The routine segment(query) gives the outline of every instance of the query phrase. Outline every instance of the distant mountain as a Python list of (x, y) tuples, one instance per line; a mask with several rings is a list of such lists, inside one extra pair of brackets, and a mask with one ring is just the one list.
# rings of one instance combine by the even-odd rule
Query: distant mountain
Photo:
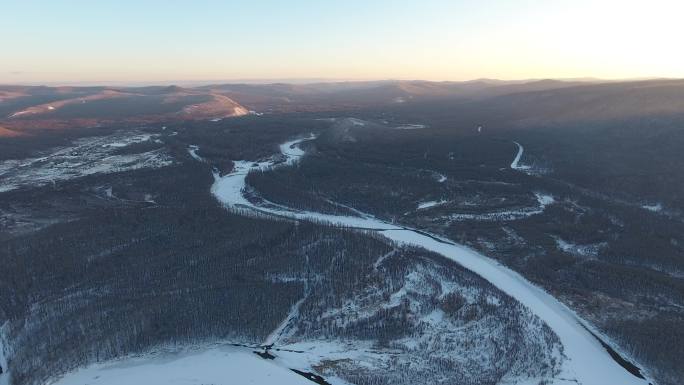
[(402, 80), (293, 84), (220, 84), (189, 88), (174, 86), (123, 87), (46, 87), (0, 86), (0, 136), (6, 136), (41, 128), (89, 127), (113, 123), (141, 124), (171, 120), (198, 120), (240, 116), (256, 111), (260, 113), (325, 112), (383, 109), (436, 118), (443, 116), (448, 123), (461, 125), (484, 124), (491, 127), (531, 126), (652, 116), (662, 117), (684, 113), (684, 80), (652, 80), (621, 82), (595, 82), (587, 80), (554, 80), (502, 81), (487, 78), (463, 82), (438, 82), (415, 80)]
[(556, 124), (589, 121), (623, 120), (635, 118), (684, 116), (684, 80), (650, 80), (631, 82), (593, 84), (510, 94), (487, 100), (490, 109), (495, 109), (515, 120), (517, 125), (533, 125)]
[(124, 88), (100, 87), (28, 87), (2, 86), (0, 90), (0, 127), (5, 127), (0, 132), (0, 136), (10, 136), (37, 129), (56, 129), (78, 127), (89, 127), (112, 123), (125, 123), (140, 124), (171, 120), (184, 120), (213, 119), (245, 115), (250, 111), (227, 96), (195, 89), (187, 89), (175, 86), (165, 87), (146, 87)]
[(237, 100), (255, 110), (288, 112), (303, 111), (339, 110), (404, 104), (410, 102), (441, 99), (456, 100), (470, 100), (518, 92), (569, 87), (585, 83), (549, 80), (522, 82), (497, 81), (486, 79), (463, 82), (436, 82), (416, 80), (410, 81), (401, 80), (301, 84), (226, 84), (201, 87), (202, 89), (223, 94)]
[(662, 79), (640, 81), (595, 83), (585, 82), (570, 82), (554, 80), (542, 80), (513, 84), (495, 85), (478, 83), (466, 85), (452, 85), (447, 96), (435, 97), (413, 97), (410, 103), (383, 110), (388, 113), (417, 122), (429, 120), (436, 126), (467, 129), (481, 125), (491, 129), (529, 128), (536, 127), (570, 127), (619, 123), (657, 122), (661, 124), (672, 125), (684, 121), (684, 80)]
[(0, 126), (0, 137), (11, 137), (18, 136), (22, 135), (20, 133)]

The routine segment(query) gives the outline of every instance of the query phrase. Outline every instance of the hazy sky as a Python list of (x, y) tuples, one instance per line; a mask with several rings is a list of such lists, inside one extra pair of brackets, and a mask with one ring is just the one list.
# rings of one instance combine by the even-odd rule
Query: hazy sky
[(684, 77), (684, 1), (668, 0), (567, 0), (490, 0), (470, 1), (448, 0), (186, 0), (0, 0), (0, 21), (2, 25), (0, 43), (0, 83), (97, 81), (136, 81), (167, 82), (183, 80), (273, 79), (314, 78), (343, 79), (406, 79), (461, 80), (485, 77), (506, 79), (588, 77), (616, 78), (637, 77)]

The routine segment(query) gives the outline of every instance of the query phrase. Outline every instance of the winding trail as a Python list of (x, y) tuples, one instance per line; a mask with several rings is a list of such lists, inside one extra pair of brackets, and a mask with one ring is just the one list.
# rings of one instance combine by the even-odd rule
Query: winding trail
[[(287, 160), (281, 163), (236, 161), (234, 171), (222, 177), (216, 174), (211, 191), (219, 201), (229, 208), (251, 209), (257, 212), (295, 220), (323, 222), (336, 226), (377, 231), (390, 240), (400, 244), (418, 246), (430, 251), (438, 253), (480, 276), (521, 303), (542, 320), (557, 334), (564, 348), (563, 371), (551, 382), (558, 385), (572, 383), (583, 385), (644, 385), (648, 383), (640, 373), (639, 369), (623, 359), (613, 351), (609, 354), (608, 345), (604, 347), (598, 337), (599, 333), (575, 313), (541, 288), (537, 287), (519, 274), (495, 261), (467, 247), (444, 238), (418, 230), (387, 223), (370, 215), (363, 215), (356, 217), (325, 214), (315, 212), (258, 206), (248, 201), (243, 194), (246, 176), (249, 171), (292, 165), (306, 153), (298, 145), (315, 137), (310, 137), (289, 141), (280, 146), (280, 150)], [(511, 167), (518, 170), (524, 147), (516, 142), (519, 148)], [(611, 357), (616, 354), (619, 359)]]

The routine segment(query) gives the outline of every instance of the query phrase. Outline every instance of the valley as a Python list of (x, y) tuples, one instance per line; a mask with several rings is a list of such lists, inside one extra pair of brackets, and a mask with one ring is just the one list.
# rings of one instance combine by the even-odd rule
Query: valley
[[(228, 119), (210, 117), (185, 120), (163, 118), (142, 124), (110, 121), (101, 126), (74, 128), (65, 132), (33, 129), (1, 140), (0, 168), (0, 233), (2, 348), (0, 381), (4, 384), (113, 384), (123, 380), (161, 382), (181, 376), (187, 384), (218, 382), (226, 375), (257, 383), (412, 384), (431, 379), (441, 383), (496, 384), (675, 384), (682, 317), (682, 216), (675, 186), (657, 179), (647, 195), (635, 180), (649, 180), (652, 167), (676, 167), (679, 158), (664, 149), (652, 163), (643, 161), (644, 151), (622, 152), (641, 139), (637, 132), (594, 126), (590, 140), (567, 127), (504, 129), (489, 121), (479, 125), (466, 124), (456, 101), (450, 127), (432, 108), (443, 101), (416, 97), (401, 103), (377, 104), (342, 112), (326, 110), (325, 103), (297, 112), (248, 114)], [(653, 140), (666, 134), (676, 141), (679, 134), (670, 121), (652, 126)], [(621, 159), (640, 173), (619, 176), (623, 166), (604, 159)], [(169, 377), (150, 374), (162, 366)], [(594, 183), (594, 174), (605, 176), (602, 183)], [(612, 192), (615, 182), (626, 187)]]

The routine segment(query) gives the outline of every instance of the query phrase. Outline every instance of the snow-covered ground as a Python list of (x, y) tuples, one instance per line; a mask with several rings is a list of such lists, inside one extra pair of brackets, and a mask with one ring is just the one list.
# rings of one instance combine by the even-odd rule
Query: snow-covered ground
[(0, 372), (0, 385), (8, 385), (9, 378), (9, 374), (6, 356), (7, 356), (5, 338), (6, 329), (8, 325), (8, 320), (0, 327), (0, 368), (3, 368)]
[(422, 129), (427, 128), (427, 126), (423, 124), (406, 124), (402, 125), (394, 127), (394, 129), (399, 130), (411, 130)]
[(517, 170), (529, 170), (530, 166), (520, 165), (520, 161), (523, 154), (524, 150), (523, 146), (519, 143), (518, 142), (514, 142), (518, 148), (518, 151), (513, 161), (510, 166), (512, 169)]
[[(531, 165), (527, 164), (521, 164), (521, 159), (523, 155), (524, 150), (523, 146), (519, 143), (514, 141), (513, 143), (519, 148), (510, 166), (511, 169), (523, 172), (529, 175), (534, 175), (538, 176), (550, 174), (553, 171), (549, 164), (547, 164), (535, 162)], [(528, 158), (528, 163), (530, 161)]]
[(649, 211), (658, 213), (659, 212), (663, 211), (663, 207), (661, 203), (658, 203), (654, 204), (647, 204), (640, 206), (644, 209)]
[(41, 157), (16, 160), (6, 160), (0, 162), (0, 192), (8, 191), (27, 186), (44, 186), (57, 182), (94, 174), (126, 171), (143, 168), (158, 168), (172, 164), (171, 157), (162, 150), (155, 150), (134, 154), (114, 154), (119, 149), (137, 143), (149, 141), (152, 137), (148, 134), (124, 132), (120, 132), (108, 136), (84, 138), (75, 141), (71, 146), (55, 149), (51, 152)]
[[(245, 184), (246, 173), (251, 169), (268, 167), (274, 164), (255, 164), (249, 167), (244, 166), (253, 163), (241, 161), (236, 164), (242, 165), (225, 177), (217, 177), (211, 191), (218, 200), (228, 207), (250, 208), (262, 212), (266, 212), (299, 220), (323, 221), (335, 225), (378, 230), (389, 239), (400, 244), (415, 245), (440, 254), (456, 262), (485, 279), (524, 305), (543, 321), (558, 335), (564, 348), (565, 358), (561, 375), (554, 382), (562, 385), (571, 382), (583, 385), (598, 385), (615, 384), (628, 385), (647, 384), (648, 382), (631, 374), (618, 364), (587, 330), (590, 326), (572, 311), (545, 291), (531, 283), (519, 274), (503, 266), (499, 263), (469, 248), (430, 234), (390, 224), (368, 215), (361, 217), (341, 216), (272, 208), (265, 209), (248, 201), (242, 194)], [(291, 165), (305, 153), (297, 145), (311, 137), (287, 142), (279, 147), (288, 160), (283, 164)], [(541, 210), (554, 201), (552, 196), (537, 194)], [(510, 167), (517, 168), (523, 150), (519, 144), (518, 154)]]
[(579, 244), (575, 244), (564, 240), (559, 237), (555, 237), (556, 244), (558, 249), (569, 254), (581, 257), (592, 258), (596, 258), (601, 250), (603, 248), (607, 247), (607, 243), (584, 244), (584, 245)]
[(431, 201), (423, 202), (418, 204), (417, 209), (420, 210), (438, 206), (447, 203), (447, 201), (445, 200), (442, 200), (438, 201)]
[(188, 147), (188, 151), (192, 158), (196, 160), (201, 162), (205, 162), (205, 159), (198, 155), (197, 152), (199, 149), (200, 148), (196, 145), (191, 145)]
[(536, 192), (535, 196), (538, 202), (538, 206), (524, 207), (513, 210), (506, 210), (484, 213), (461, 213), (449, 214), (448, 219), (455, 221), (473, 220), (484, 221), (511, 221), (518, 220), (543, 213), (547, 206), (548, 206), (556, 202), (553, 196), (547, 194)]
[(357, 126), (364, 126), (368, 123), (363, 120), (355, 118), (349, 118), (349, 121), (352, 125)]
[(312, 385), (311, 381), (281, 365), (270, 360), (262, 359), (249, 349), (229, 346), (223, 346), (202, 350), (133, 357), (90, 366), (71, 373), (57, 380), (53, 385), (207, 385)]

